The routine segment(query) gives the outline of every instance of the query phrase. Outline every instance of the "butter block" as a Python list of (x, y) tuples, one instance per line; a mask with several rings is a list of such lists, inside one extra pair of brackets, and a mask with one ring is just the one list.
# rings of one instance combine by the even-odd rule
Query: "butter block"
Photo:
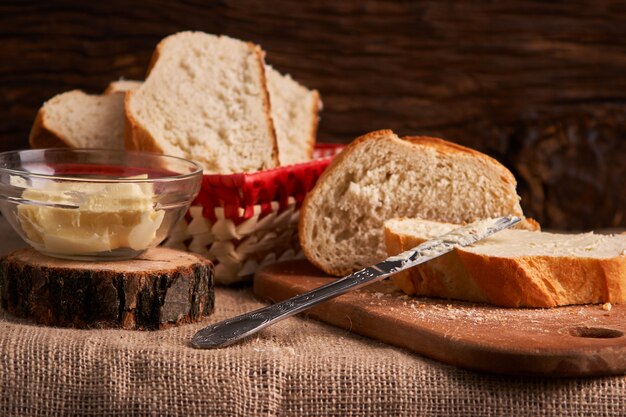
[[(60, 182), (46, 184), (46, 188), (26, 188), (22, 194), (22, 198), (31, 202), (17, 206), (17, 215), (26, 237), (47, 251), (66, 255), (104, 252), (126, 247), (135, 250), (146, 250), (153, 241), (165, 215), (164, 210), (155, 210), (153, 202), (154, 194), (152, 184), (145, 183), (103, 182)], [(54, 207), (36, 204), (36, 202), (75, 206), (75, 208)]]

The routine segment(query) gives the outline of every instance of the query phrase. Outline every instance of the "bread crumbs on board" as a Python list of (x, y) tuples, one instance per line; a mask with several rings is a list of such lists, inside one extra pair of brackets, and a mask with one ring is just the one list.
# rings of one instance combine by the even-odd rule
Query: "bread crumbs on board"
[[(553, 321), (565, 320), (574, 316), (579, 317), (589, 324), (596, 323), (600, 319), (590, 314), (589, 306), (566, 306), (553, 309), (549, 308), (532, 308), (514, 309), (459, 301), (445, 300), (434, 298), (409, 296), (402, 293), (389, 283), (381, 283), (373, 288), (360, 290), (360, 296), (365, 298), (370, 306), (377, 306), (388, 310), (395, 315), (431, 322), (461, 320), (465, 325), (485, 327), (484, 326), (513, 324), (540, 330), (544, 325), (546, 320)], [(612, 307), (610, 302), (600, 306), (602, 310), (609, 311)]]

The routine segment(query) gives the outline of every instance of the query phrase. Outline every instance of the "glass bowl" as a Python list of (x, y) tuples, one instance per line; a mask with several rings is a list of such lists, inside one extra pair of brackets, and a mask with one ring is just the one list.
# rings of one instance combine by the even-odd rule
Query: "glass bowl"
[(199, 191), (202, 178), (202, 169), (198, 164), (181, 158), (142, 152), (86, 149), (43, 149), (36, 150), (12, 151), (0, 153), (0, 209), (3, 215), (24, 240), (41, 253), (58, 258), (93, 261), (130, 259), (159, 244), (167, 237), (173, 227), (184, 215)]

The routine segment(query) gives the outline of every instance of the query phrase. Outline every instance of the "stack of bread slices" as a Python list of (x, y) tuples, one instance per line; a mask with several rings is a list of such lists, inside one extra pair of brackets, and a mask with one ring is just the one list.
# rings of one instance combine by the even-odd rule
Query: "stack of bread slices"
[[(370, 133), (356, 140), (334, 159), (307, 196), (301, 209), (299, 236), (304, 253), (311, 262), (331, 275), (344, 275), (410, 249), (427, 240), (446, 233), (459, 226), (476, 220), (507, 215), (523, 216), (514, 176), (496, 160), (476, 151), (440, 139), (427, 137), (397, 137), (392, 131), (385, 130)], [(461, 249), (395, 275), (393, 281), (408, 294), (482, 302), (508, 307), (551, 307), (573, 304), (626, 302), (626, 235), (556, 234), (541, 232), (537, 223), (526, 218), (516, 229), (501, 232), (471, 247)]]
[(250, 172), (307, 161), (312, 157), (321, 102), (318, 92), (304, 87), (287, 75), (283, 75), (265, 63), (263, 50), (257, 45), (224, 36), (217, 36), (199, 32), (181, 32), (163, 39), (155, 50), (145, 81), (122, 80), (111, 83), (102, 95), (91, 95), (75, 90), (58, 95), (46, 102), (38, 113), (30, 135), (30, 145), (36, 148), (65, 146), (69, 147), (141, 150), (163, 153), (193, 160), (202, 165), (205, 173), (221, 173)]

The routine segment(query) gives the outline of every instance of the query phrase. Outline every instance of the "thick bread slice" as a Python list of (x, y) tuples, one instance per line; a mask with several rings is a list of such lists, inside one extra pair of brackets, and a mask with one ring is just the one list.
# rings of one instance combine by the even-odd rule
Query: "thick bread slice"
[(514, 177), (506, 168), (490, 157), (475, 151), (440, 139), (424, 137), (399, 138), (389, 129), (370, 133), (357, 139), (332, 161), (304, 202), (300, 213), (299, 235), (304, 254), (314, 264), (330, 274), (342, 275), (384, 259), (386, 254), (383, 236), (383, 221), (399, 216), (419, 217), (456, 223), (470, 222), (477, 219), (510, 214), (522, 216)]
[(312, 158), (319, 118), (318, 114), (322, 106), (319, 94), (316, 90), (310, 90), (296, 82), (288, 75), (283, 75), (271, 67), (266, 65), (266, 72), (271, 105), (271, 114), (275, 125), (278, 144), (280, 165), (294, 164), (307, 161)]
[(89, 95), (79, 90), (74, 90), (58, 95), (47, 101), (39, 111), (31, 130), (29, 138), (30, 146), (34, 148), (59, 147), (124, 149), (124, 93), (117, 93), (102, 95)]
[(119, 93), (124, 93), (135, 89), (141, 86), (142, 82), (141, 81), (120, 79), (115, 81), (110, 82), (106, 89), (105, 88), (104, 94)]
[[(319, 94), (316, 90), (310, 90), (300, 84), (288, 75), (281, 74), (270, 66), (266, 66), (267, 86), (270, 98), (272, 119), (275, 126), (278, 144), (280, 165), (285, 165), (303, 162), (312, 159), (319, 116), (322, 104)], [(126, 92), (137, 88), (142, 85), (142, 81), (120, 79), (109, 84), (104, 93)]]
[[(488, 303), (506, 307), (551, 307), (563, 305), (612, 302), (626, 302), (626, 235), (558, 234), (520, 230), (504, 230), (469, 247), (461, 248), (421, 265), (393, 276), (393, 280), (405, 293)], [(458, 226), (453, 224), (416, 219), (395, 219), (385, 222), (384, 231), (388, 254), (394, 255), (418, 245), (426, 240), (448, 232)]]
[(181, 32), (163, 39), (158, 45), (153, 56), (151, 68), (145, 81), (138, 89), (126, 93), (127, 148), (159, 152), (191, 159), (201, 164), (207, 173), (223, 173), (246, 172), (276, 167), (278, 163), (277, 141), (271, 116), (269, 97), (266, 87), (265, 70), (262, 51), (258, 46), (224, 36), (216, 36), (198, 32)]

